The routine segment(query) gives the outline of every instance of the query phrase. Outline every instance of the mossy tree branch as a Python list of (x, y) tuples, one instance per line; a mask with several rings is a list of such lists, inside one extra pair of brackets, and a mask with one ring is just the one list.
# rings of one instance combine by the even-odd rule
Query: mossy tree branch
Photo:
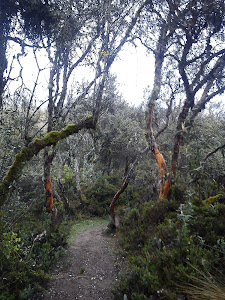
[(36, 139), (27, 146), (25, 146), (21, 149), (20, 153), (16, 154), (15, 158), (12, 164), (9, 168), (0, 185), (0, 207), (4, 204), (6, 200), (10, 190), (13, 184), (13, 182), (19, 178), (23, 169), (28, 162), (43, 149), (49, 146), (56, 145), (58, 142), (75, 133), (77, 133), (82, 129), (95, 129), (96, 125), (93, 121), (92, 115), (83, 121), (77, 124), (68, 125), (60, 131), (52, 131), (48, 133), (41, 139)]

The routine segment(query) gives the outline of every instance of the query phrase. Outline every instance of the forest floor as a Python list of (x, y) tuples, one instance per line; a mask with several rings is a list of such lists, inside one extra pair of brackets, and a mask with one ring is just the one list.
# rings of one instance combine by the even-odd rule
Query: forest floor
[(106, 223), (79, 231), (75, 237), (70, 238), (70, 245), (66, 251), (66, 255), (62, 260), (58, 262), (52, 275), (52, 279), (49, 284), (46, 291), (42, 295), (38, 295), (38, 299), (51, 300), (49, 299), (62, 300), (78, 299), (91, 300), (109, 300), (113, 299), (112, 289), (117, 280), (118, 275), (121, 263), (118, 261), (122, 260), (116, 255), (115, 236), (106, 234)]

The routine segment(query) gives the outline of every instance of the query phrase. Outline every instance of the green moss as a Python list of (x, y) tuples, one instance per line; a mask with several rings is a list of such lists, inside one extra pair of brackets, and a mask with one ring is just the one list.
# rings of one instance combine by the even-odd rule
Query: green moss
[(213, 196), (206, 199), (202, 201), (202, 205), (205, 206), (213, 204), (222, 194), (218, 194), (218, 195)]
[(21, 156), (23, 156), (19, 159), (22, 159), (24, 161), (26, 160), (27, 161), (31, 159), (33, 157), (34, 153), (34, 149), (33, 148), (35, 147), (26, 147), (24, 146), (21, 150)]
[(64, 130), (62, 130), (61, 135), (61, 137), (66, 137), (71, 134), (73, 134), (75, 130), (77, 127), (77, 125), (75, 124), (70, 124), (69, 126), (68, 124)]
[(46, 145), (52, 145), (57, 143), (60, 139), (60, 132), (58, 131), (52, 131), (48, 133), (44, 136), (43, 140), (44, 140)]
[(21, 151), (22, 152), (15, 155), (15, 159), (13, 165), (18, 166), (22, 164), (24, 159), (24, 155), (22, 153), (23, 148), (25, 148), (24, 146)]
[(21, 154), (16, 154), (15, 159), (13, 163), (6, 174), (3, 180), (5, 182), (3, 183), (10, 184), (16, 178), (19, 172), (19, 171), (23, 169), (24, 165), (23, 155), (20, 153)]
[(37, 138), (34, 140), (34, 144), (37, 145), (43, 145), (43, 140), (38, 138)]
[(75, 124), (70, 124), (68, 125), (67, 125), (64, 131), (73, 131), (75, 127), (76, 129), (77, 125)]

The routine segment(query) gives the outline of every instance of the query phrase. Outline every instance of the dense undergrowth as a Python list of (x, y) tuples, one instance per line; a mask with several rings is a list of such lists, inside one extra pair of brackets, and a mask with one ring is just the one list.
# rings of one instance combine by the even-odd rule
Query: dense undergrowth
[[(201, 201), (196, 201), (187, 200), (180, 204), (181, 194), (177, 193), (173, 193), (169, 200), (157, 201), (151, 201), (140, 204), (130, 210), (128, 214), (124, 216), (123, 220), (118, 232), (121, 244), (128, 258), (128, 271), (123, 274), (117, 289), (114, 291), (115, 299), (121, 299), (124, 297), (131, 300), (158, 299), (225, 299), (223, 280), (225, 274), (224, 270), (225, 262), (225, 242), (224, 238), (225, 234), (225, 203), (218, 200), (211, 204), (203, 205)], [(206, 294), (202, 293), (208, 289), (211, 291)], [(198, 298), (194, 298), (195, 292), (198, 294)], [(204, 288), (201, 287), (204, 282)], [(215, 281), (214, 285), (211, 283)]]
[[(21, 181), (20, 189), (15, 191), (14, 195), (1, 213), (0, 220), (0, 242), (1, 246), (0, 257), (0, 300), (29, 299), (35, 294), (41, 292), (50, 278), (51, 271), (57, 260), (65, 253), (64, 249), (78, 230), (101, 223), (108, 224), (104, 216), (108, 216), (108, 208), (114, 194), (119, 186), (119, 178), (112, 176), (105, 176), (98, 180), (93, 184), (88, 185), (83, 187), (83, 206), (79, 201), (74, 175), (67, 170), (64, 174), (62, 179), (65, 189), (65, 195), (70, 202), (70, 211), (66, 207), (62, 193), (58, 189), (58, 196), (55, 200), (54, 206), (58, 211), (56, 219), (45, 211), (44, 203), (44, 199), (37, 200), (40, 193), (41, 186), (41, 182), (24, 177)], [(127, 203), (127, 192), (121, 198), (121, 203)], [(101, 219), (97, 222), (95, 217), (101, 217)]]
[(30, 299), (32, 295), (40, 292), (44, 290), (47, 283), (51, 277), (51, 272), (54, 268), (56, 261), (65, 255), (65, 248), (75, 237), (78, 232), (84, 229), (101, 224), (107, 224), (107, 219), (93, 217), (78, 212), (76, 216), (64, 216), (56, 226), (52, 227), (52, 217), (44, 211), (39, 215), (32, 213), (27, 214), (11, 227), (6, 221), (2, 221), (0, 225), (1, 226), (0, 239), (1, 243), (0, 260), (1, 275), (0, 296), (0, 300), (17, 299)]
[[(187, 196), (184, 190), (175, 186), (170, 190), (168, 198), (162, 201), (155, 199), (142, 201), (142, 197), (145, 192), (139, 193), (140, 188), (136, 189), (131, 184), (116, 204), (120, 220), (120, 225), (117, 232), (123, 250), (123, 254), (127, 259), (128, 268), (121, 276), (119, 283), (114, 291), (115, 299), (143, 300), (148, 299), (225, 299), (222, 284), (224, 276), (225, 256), (225, 205), (223, 197), (212, 197), (206, 202), (199, 195)], [(0, 240), (1, 244), (0, 259), (0, 300), (30, 299), (32, 295), (43, 290), (50, 277), (51, 270), (60, 256), (64, 254), (64, 248), (69, 241), (69, 237), (81, 229), (94, 224), (90, 218), (108, 216), (109, 205), (115, 193), (121, 185), (121, 178), (117, 176), (102, 176), (92, 184), (83, 186), (83, 204), (80, 204), (76, 188), (76, 182), (68, 170), (62, 177), (66, 195), (70, 202), (71, 210), (67, 212), (60, 189), (58, 192), (60, 198), (54, 202), (58, 211), (57, 222), (53, 221), (51, 215), (45, 212), (42, 201), (37, 202), (39, 187), (34, 185), (32, 190), (26, 186), (26, 180), (22, 190), (15, 194), (19, 200), (12, 199), (13, 206), (8, 205), (0, 219)], [(219, 298), (213, 298), (211, 292), (216, 287)], [(214, 193), (222, 192), (217, 188), (213, 187)], [(202, 294), (208, 289), (208, 295)], [(30, 206), (31, 199), (34, 204)], [(105, 219), (100, 221), (106, 223)]]
[(44, 212), (40, 214), (28, 213), (13, 224), (9, 224), (3, 217), (1, 223), (0, 240), (1, 240), (0, 263), (1, 274), (0, 287), (0, 300), (19, 299), (28, 299), (34, 293), (41, 291), (50, 277), (50, 271), (55, 262), (63, 253), (63, 248), (66, 244), (67, 237), (72, 221), (64, 219), (61, 224), (54, 228), (51, 227), (51, 216)]

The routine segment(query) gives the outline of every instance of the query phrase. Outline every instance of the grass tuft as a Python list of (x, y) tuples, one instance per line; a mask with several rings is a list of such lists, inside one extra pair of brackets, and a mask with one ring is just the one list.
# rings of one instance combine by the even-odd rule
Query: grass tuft
[(193, 284), (189, 284), (185, 285), (182, 289), (184, 292), (188, 297), (188, 299), (195, 300), (225, 300), (225, 285), (222, 281), (217, 279), (209, 273), (204, 273), (200, 271), (197, 272), (201, 275), (198, 277), (191, 277)]

